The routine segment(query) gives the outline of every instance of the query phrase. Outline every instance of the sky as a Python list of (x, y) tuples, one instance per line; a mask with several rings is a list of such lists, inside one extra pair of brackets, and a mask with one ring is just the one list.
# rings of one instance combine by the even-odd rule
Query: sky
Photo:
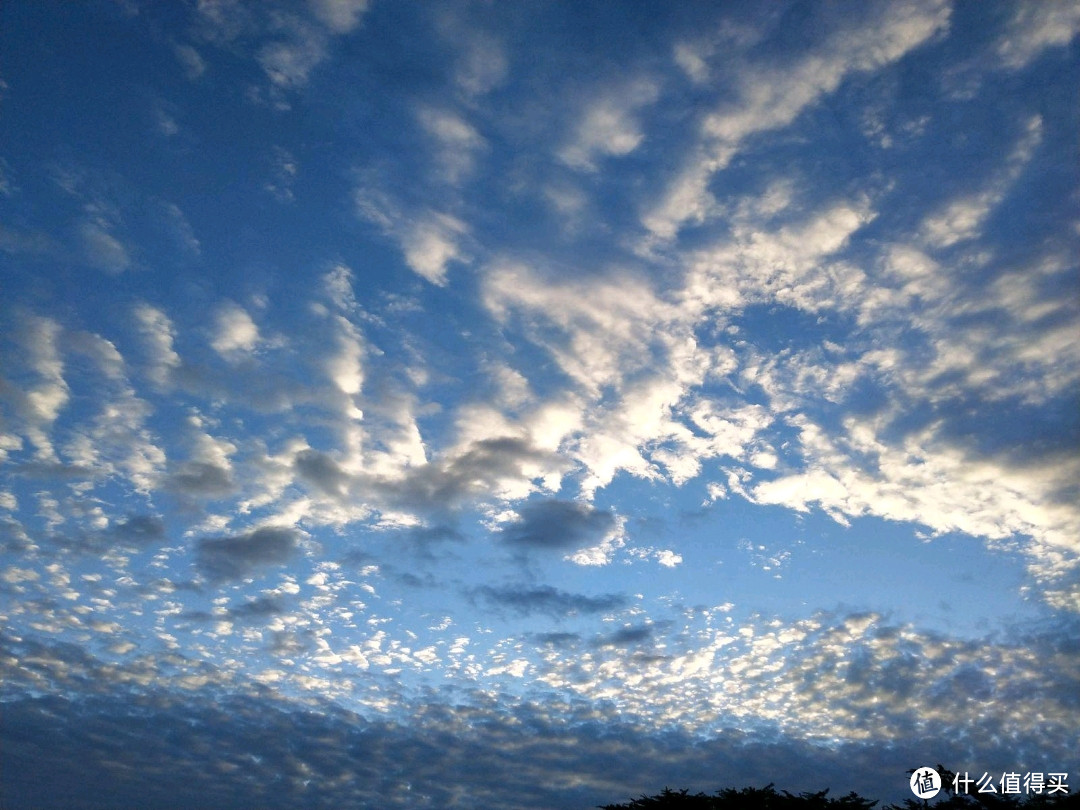
[(0, 799), (5, 808), (587, 808), (662, 790), (762, 786), (904, 799), (910, 768), (937, 764), (976, 774), (1067, 772), (1080, 789), (1080, 417), (1080, 6), (1072, 2), (415, 2), (391, 0), (89, 0), (73, 3), (8, 0), (0, 5)]

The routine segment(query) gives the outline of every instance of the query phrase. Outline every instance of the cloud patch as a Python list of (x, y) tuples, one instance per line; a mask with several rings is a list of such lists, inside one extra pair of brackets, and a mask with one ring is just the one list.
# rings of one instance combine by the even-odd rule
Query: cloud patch
[(525, 550), (552, 551), (572, 551), (597, 544), (618, 527), (615, 514), (584, 503), (552, 499), (527, 503), (517, 509), (517, 518), (499, 531), (499, 538), (509, 546)]
[(596, 171), (598, 159), (606, 157), (621, 157), (629, 154), (638, 148), (644, 138), (640, 125), (636, 118), (636, 111), (654, 102), (660, 93), (656, 83), (648, 80), (639, 80), (591, 102), (586, 107), (570, 141), (560, 149), (558, 156), (566, 165), (579, 170)]
[(628, 603), (624, 596), (616, 594), (607, 594), (599, 596), (591, 596), (566, 592), (551, 586), (529, 587), (504, 587), (482, 586), (471, 591), (472, 595), (496, 606), (504, 607), (520, 615), (541, 613), (556, 617), (562, 617), (583, 614), (595, 614), (620, 609)]
[(243, 534), (200, 539), (196, 549), (196, 564), (202, 574), (214, 581), (241, 579), (269, 567), (286, 563), (291, 559), (297, 547), (300, 535), (296, 529), (281, 527), (262, 527)]
[(211, 345), (217, 353), (227, 360), (235, 360), (252, 352), (260, 342), (259, 329), (246, 310), (236, 304), (228, 304), (219, 310), (216, 316), (214, 332)]

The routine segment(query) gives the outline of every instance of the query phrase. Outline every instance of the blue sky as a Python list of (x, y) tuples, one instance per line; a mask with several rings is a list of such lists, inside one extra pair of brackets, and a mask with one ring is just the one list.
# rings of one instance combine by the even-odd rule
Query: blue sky
[(15, 3), (0, 6), (0, 623), (4, 803), (11, 807), (587, 807), (673, 786), (704, 790), (753, 784), (903, 799), (910, 767), (938, 763), (969, 772), (1070, 771), (1078, 782), (1080, 623), (1080, 355), (1077, 6), (1072, 3), (406, 3), (359, 0)]

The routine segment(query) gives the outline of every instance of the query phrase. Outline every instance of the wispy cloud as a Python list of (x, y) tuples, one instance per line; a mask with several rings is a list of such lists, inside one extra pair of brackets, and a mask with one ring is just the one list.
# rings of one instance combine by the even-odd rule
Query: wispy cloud
[(425, 107), (420, 109), (417, 114), (418, 120), (425, 131), (438, 145), (437, 161), (441, 178), (454, 186), (465, 180), (472, 171), (475, 161), (475, 153), (487, 146), (486, 142), (476, 129), (459, 115), (447, 109), (437, 109)]
[(610, 611), (623, 607), (626, 603), (625, 597), (617, 594), (594, 596), (564, 592), (551, 586), (533, 587), (501, 587), (483, 586), (472, 592), (477, 596), (494, 604), (525, 615), (538, 612), (552, 615), (556, 617), (581, 614), (592, 614)]
[(78, 227), (78, 234), (86, 260), (90, 265), (110, 273), (119, 273), (131, 267), (131, 258), (128, 250), (124, 245), (110, 230), (110, 226), (100, 218), (92, 218), (81, 223)]
[(836, 90), (846, 76), (876, 69), (899, 59), (948, 27), (950, 6), (935, 0), (924, 3), (899, 3), (871, 11), (866, 18), (839, 24), (836, 19), (822, 22), (832, 29), (816, 48), (779, 66), (760, 64), (737, 76), (738, 95), (735, 101), (722, 104), (701, 119), (698, 143), (690, 158), (670, 182), (660, 198), (645, 211), (642, 222), (654, 236), (672, 239), (685, 224), (698, 224), (715, 215), (715, 202), (707, 189), (710, 178), (725, 167), (752, 136), (791, 124), (801, 112)]
[(176, 44), (173, 49), (174, 53), (182, 68), (186, 77), (190, 80), (195, 80), (201, 77), (206, 71), (207, 67), (205, 61), (197, 49), (190, 45), (186, 44)]
[(447, 213), (427, 208), (408, 212), (390, 195), (378, 188), (365, 185), (358, 188), (355, 194), (357, 213), (364, 219), (375, 224), (398, 243), (408, 267), (426, 280), (438, 286), (446, 286), (448, 263), (468, 259), (462, 245), (469, 232), (468, 224)]
[(570, 167), (586, 170), (596, 170), (596, 160), (602, 157), (618, 157), (626, 155), (637, 149), (644, 137), (635, 115), (637, 110), (655, 101), (660, 91), (654, 82), (641, 80), (614, 90), (586, 103), (571, 140), (559, 150), (558, 157)]
[(369, 6), (368, 0), (308, 0), (312, 10), (316, 17), (336, 34), (347, 34), (359, 26)]
[(463, 259), (465, 255), (461, 251), (460, 242), (461, 236), (467, 232), (467, 226), (459, 220), (449, 215), (431, 212), (407, 228), (401, 239), (406, 262), (414, 271), (432, 283), (441, 286), (446, 284), (447, 265), (451, 262)]
[(997, 45), (997, 52), (1006, 66), (1013, 69), (1022, 68), (1048, 48), (1058, 48), (1068, 45), (1080, 31), (1080, 12), (1073, 3), (1053, 1), (1031, 6), (1018, 7), (1010, 24)]

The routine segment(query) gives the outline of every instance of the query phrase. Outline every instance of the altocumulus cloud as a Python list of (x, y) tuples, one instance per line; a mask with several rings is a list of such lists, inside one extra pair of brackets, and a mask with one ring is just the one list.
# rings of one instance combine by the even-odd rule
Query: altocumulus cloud
[(550, 586), (534, 587), (503, 587), (483, 586), (473, 590), (473, 594), (496, 605), (505, 607), (521, 614), (528, 614), (536, 612), (559, 616), (582, 613), (587, 614), (601, 613), (624, 607), (627, 601), (625, 597), (619, 594), (608, 594), (597, 596), (569, 593)]
[(238, 535), (204, 538), (199, 541), (197, 547), (197, 564), (200, 571), (215, 581), (241, 578), (271, 566), (287, 563), (296, 549), (300, 532), (292, 528), (276, 527), (263, 527)]
[(598, 543), (617, 526), (616, 518), (611, 512), (602, 510), (585, 503), (556, 500), (542, 500), (525, 504), (517, 509), (517, 517), (499, 531), (500, 539), (510, 545), (525, 549), (548, 550), (574, 550)]

